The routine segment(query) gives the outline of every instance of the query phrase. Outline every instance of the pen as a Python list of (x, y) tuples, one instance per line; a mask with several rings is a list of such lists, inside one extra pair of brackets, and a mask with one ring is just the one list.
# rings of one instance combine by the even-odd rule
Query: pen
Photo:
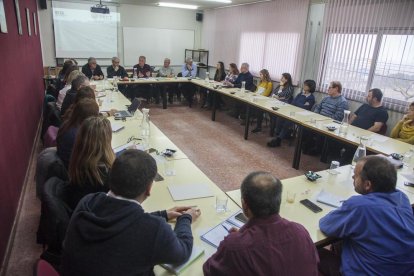
[(230, 230), (223, 224), (222, 223), (223, 228), (229, 233), (230, 233)]

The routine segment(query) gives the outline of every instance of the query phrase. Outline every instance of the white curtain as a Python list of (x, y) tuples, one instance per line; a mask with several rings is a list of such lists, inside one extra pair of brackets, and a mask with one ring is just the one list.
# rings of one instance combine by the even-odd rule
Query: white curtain
[(214, 65), (218, 61), (223, 61), (227, 65), (234, 61), (239, 67), (242, 62), (249, 63), (251, 72), (258, 76), (260, 69), (268, 69), (273, 80), (279, 80), (282, 73), (287, 72), (291, 74), (295, 83), (299, 82), (303, 56), (306, 24), (309, 6), (309, 0), (280, 0), (275, 1), (206, 11), (204, 15), (202, 46), (210, 52), (210, 65)]
[(348, 98), (363, 101), (368, 90), (372, 88), (380, 88), (384, 93), (384, 103), (386, 107), (399, 111), (404, 111), (408, 103), (414, 99), (414, 1), (410, 0), (328, 0), (325, 8), (324, 25), (324, 35), (318, 81), (321, 90), (326, 91), (330, 81), (336, 80), (341, 82), (344, 88), (343, 93)]

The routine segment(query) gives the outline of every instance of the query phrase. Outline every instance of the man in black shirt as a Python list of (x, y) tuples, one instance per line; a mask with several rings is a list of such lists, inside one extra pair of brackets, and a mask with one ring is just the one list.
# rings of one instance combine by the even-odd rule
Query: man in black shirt
[[(143, 97), (147, 99), (148, 102), (152, 96), (153, 97), (154, 97), (157, 104), (159, 103), (159, 96), (157, 92), (158, 91), (153, 91), (153, 89), (152, 85), (148, 84), (141, 84), (132, 88), (128, 94), (129, 94), (131, 98), (138, 97)], [(151, 77), (152, 70), (150, 65), (146, 64), (146, 57), (144, 56), (140, 56), (139, 59), (138, 64), (134, 65), (133, 68), (134, 74), (134, 78), (146, 78)]]
[(113, 57), (112, 60), (112, 65), (108, 67), (107, 68), (107, 76), (108, 78), (112, 78), (115, 76), (120, 78), (123, 80), (128, 80), (128, 75), (124, 67), (120, 66), (120, 59), (117, 57)]
[(88, 60), (88, 63), (86, 64), (82, 67), (82, 73), (84, 73), (89, 79), (93, 78), (95, 80), (100, 80), (104, 79), (104, 75), (102, 71), (100, 66), (97, 63), (95, 58), (94, 57), (90, 57)]
[(240, 70), (240, 73), (234, 83), (234, 87), (241, 88), (243, 80), (244, 82), (245, 80), (245, 89), (251, 91), (255, 91), (255, 86), (253, 82), (253, 77), (251, 73), (249, 71), (249, 64), (247, 63), (242, 63)]
[(387, 110), (383, 107), (381, 102), (383, 94), (381, 90), (377, 88), (374, 88), (369, 91), (366, 100), (368, 102), (359, 107), (351, 117), (350, 120), (351, 125), (365, 129), (374, 132), (379, 132), (382, 130), (388, 119), (388, 115)]

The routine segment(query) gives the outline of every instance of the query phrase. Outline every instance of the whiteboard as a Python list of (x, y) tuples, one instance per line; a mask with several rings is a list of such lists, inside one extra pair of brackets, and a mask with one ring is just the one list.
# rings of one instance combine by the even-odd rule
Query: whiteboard
[(194, 49), (194, 30), (161, 29), (151, 28), (123, 27), (124, 57), (124, 64), (127, 66), (132, 66), (138, 63), (138, 57), (142, 55), (146, 57), (146, 62), (150, 65), (162, 65), (165, 57), (171, 58), (171, 65), (179, 65), (183, 64), (185, 59), (184, 55), (185, 49)]

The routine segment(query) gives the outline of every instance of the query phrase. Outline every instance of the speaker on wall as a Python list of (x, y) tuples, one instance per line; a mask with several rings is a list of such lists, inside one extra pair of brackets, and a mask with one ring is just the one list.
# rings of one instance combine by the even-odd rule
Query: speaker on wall
[(40, 9), (47, 9), (47, 0), (39, 0), (38, 3), (39, 1), (39, 5)]
[(202, 22), (203, 20), (203, 13), (196, 13), (196, 21)]

